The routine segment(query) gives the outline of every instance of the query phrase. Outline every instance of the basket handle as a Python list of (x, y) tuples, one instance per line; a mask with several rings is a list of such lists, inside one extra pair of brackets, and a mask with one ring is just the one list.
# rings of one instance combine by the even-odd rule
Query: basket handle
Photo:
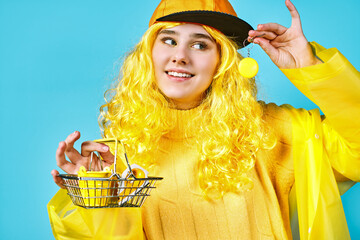
[[(103, 165), (102, 160), (100, 154), (97, 154), (95, 153), (100, 161), (100, 168), (102, 172), (103, 170)], [(91, 164), (92, 166), (93, 156), (94, 152), (91, 152), (91, 156), (90, 160), (89, 167), (88, 171), (91, 171)]]
[[(94, 142), (101, 143), (111, 143), (115, 142), (115, 147), (114, 164), (114, 174), (116, 174), (116, 167), (117, 155), (118, 143), (121, 143), (123, 147), (124, 151), (124, 154), (128, 169), (129, 169), (130, 175), (132, 175), (134, 178), (133, 172), (129, 163), (128, 157), (127, 157), (125, 145), (124, 146), (123, 142), (115, 138), (106, 138), (104, 139), (100, 139), (94, 140)], [(91, 167), (92, 156), (91, 154), (91, 158), (90, 165)], [(102, 161), (100, 160), (101, 162), (101, 169), (102, 167)], [(100, 157), (98, 158), (101, 159)]]

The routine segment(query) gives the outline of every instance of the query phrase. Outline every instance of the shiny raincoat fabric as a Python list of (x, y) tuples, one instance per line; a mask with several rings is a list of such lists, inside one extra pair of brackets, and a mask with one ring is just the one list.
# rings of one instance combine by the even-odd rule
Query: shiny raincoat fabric
[[(303, 110), (291, 111), (293, 130), (293, 145), (296, 197), (299, 221), (300, 239), (350, 239), (337, 183), (333, 173), (332, 168), (350, 180), (355, 181), (360, 181), (360, 128), (359, 124), (360, 114), (360, 73), (335, 49), (326, 50), (313, 42), (313, 49), (317, 56), (325, 62), (322, 66), (317, 65), (300, 69), (282, 70), (298, 89), (323, 110), (326, 117), (323, 121), (318, 110), (307, 111)], [(345, 188), (352, 183), (340, 183)], [(295, 199), (290, 199), (293, 203)]]
[[(321, 116), (319, 110), (308, 111), (294, 108), (285, 105), (292, 118), (292, 138), (295, 184), (289, 197), (292, 219), (298, 220), (298, 231), (292, 228), (294, 239), (298, 238), (311, 240), (324, 239), (350, 239), (345, 217), (342, 206), (338, 184), (334, 174), (333, 169), (351, 181), (340, 183), (340, 187), (345, 186), (351, 186), (352, 182), (360, 181), (360, 127), (358, 121), (360, 117), (360, 74), (336, 49), (325, 49), (312, 42), (313, 49), (317, 56), (325, 62), (322, 64), (299, 69), (290, 69), (282, 70), (295, 86), (324, 111), (326, 118)], [(140, 209), (105, 209), (87, 210), (73, 206), (64, 190), (60, 190), (48, 204), (48, 210), (55, 239), (143, 239), (143, 234)]]

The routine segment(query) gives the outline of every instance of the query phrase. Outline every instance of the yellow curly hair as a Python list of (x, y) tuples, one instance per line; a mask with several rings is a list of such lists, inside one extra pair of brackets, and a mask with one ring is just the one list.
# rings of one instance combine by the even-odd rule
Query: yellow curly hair
[[(252, 180), (246, 175), (254, 166), (257, 151), (261, 148), (273, 148), (276, 142), (270, 130), (266, 127), (262, 118), (262, 105), (256, 101), (257, 90), (255, 80), (242, 77), (239, 71), (239, 63), (243, 57), (237, 52), (235, 43), (219, 31), (209, 27), (203, 26), (216, 42), (220, 51), (220, 63), (201, 105), (208, 110), (201, 117), (207, 121), (202, 126), (198, 145), (201, 156), (198, 165), (200, 186), (206, 196), (213, 198), (221, 196), (227, 192), (240, 192), (252, 188)], [(103, 136), (108, 138), (115, 137), (124, 142), (134, 158), (141, 159), (139, 163), (148, 168), (156, 165), (149, 153), (157, 150), (158, 143), (161, 137), (172, 129), (171, 123), (161, 121), (166, 118), (165, 114), (170, 105), (166, 98), (157, 87), (151, 53), (153, 45), (159, 31), (179, 25), (180, 23), (159, 22), (153, 25), (146, 31), (141, 40), (124, 60), (117, 87), (106, 91), (105, 99), (111, 98), (100, 109), (100, 117), (99, 122), (103, 131)]]

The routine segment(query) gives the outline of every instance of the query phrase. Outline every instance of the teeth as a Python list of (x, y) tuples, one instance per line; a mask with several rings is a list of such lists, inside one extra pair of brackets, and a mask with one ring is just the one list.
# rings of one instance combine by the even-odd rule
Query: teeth
[(191, 76), (193, 75), (184, 73), (172, 72), (168, 72), (168, 76), (169, 75), (177, 77), (184, 77), (188, 78), (193, 77)]

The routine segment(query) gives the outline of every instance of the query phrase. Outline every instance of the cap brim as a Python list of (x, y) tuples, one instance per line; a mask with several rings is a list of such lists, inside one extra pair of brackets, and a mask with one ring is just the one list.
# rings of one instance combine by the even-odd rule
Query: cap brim
[(206, 25), (214, 28), (220, 31), (227, 36), (237, 43), (238, 47), (241, 48), (249, 44), (246, 40), (248, 36), (248, 32), (253, 29), (251, 25), (239, 18), (229, 14), (218, 12), (212, 11), (208, 11), (199, 10), (195, 11), (187, 11), (179, 12), (167, 15), (157, 19), (156, 21), (184, 22), (195, 23)]

